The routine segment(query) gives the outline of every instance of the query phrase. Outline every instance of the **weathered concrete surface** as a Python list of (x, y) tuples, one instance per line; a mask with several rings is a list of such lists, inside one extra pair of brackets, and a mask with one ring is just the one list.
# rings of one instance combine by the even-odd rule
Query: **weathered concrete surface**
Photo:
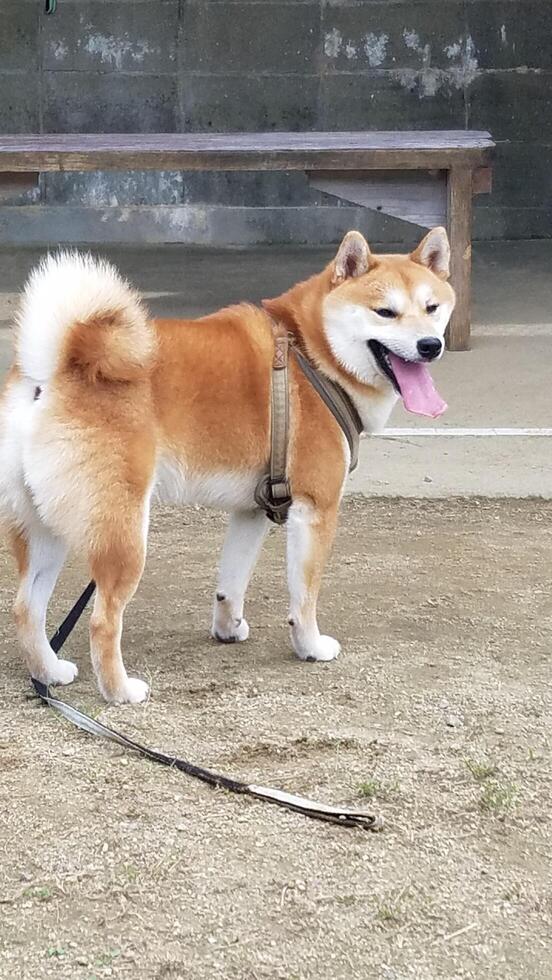
[(45, 18), (42, 23), (43, 39), (43, 67), (50, 71), (99, 71), (129, 73), (139, 72), (151, 75), (174, 74), (177, 57), (178, 3), (166, 2), (154, 4), (140, 2), (128, 3), (105, 3), (93, 0), (84, 11), (79, 2), (64, 4), (63, 15)]
[[(422, 436), (422, 429), (489, 428), (521, 429), (552, 428), (552, 410), (550, 398), (550, 365), (552, 361), (552, 243), (480, 244), (474, 250), (474, 338), (471, 352), (447, 355), (431, 370), (450, 410), (436, 423), (407, 415), (398, 404), (389, 426), (411, 430), (407, 435), (363, 440), (359, 469), (349, 481), (348, 490), (375, 495), (427, 497), (467, 495), (552, 496), (552, 438), (531, 436), (493, 437)], [(191, 250), (177, 247), (101, 249), (146, 293), (151, 309), (158, 315), (196, 316), (243, 299), (258, 302), (262, 297), (279, 294), (294, 282), (320, 269), (333, 253), (326, 249)], [(0, 250), (0, 371), (5, 369), (11, 357), (8, 323), (16, 305), (17, 291), (41, 253), (40, 249)]]
[[(396, 0), (389, 2), (298, 0), (220, 0), (216, 2), (165, 0), (95, 0), (85, 5), (77, 0), (65, 0), (54, 16), (45, 17), (35, 0), (3, 0), (0, 39), (0, 132), (169, 131), (460, 128), (489, 128), (499, 141), (493, 194), (476, 200), (476, 236), (485, 239), (550, 237), (552, 225), (552, 49), (549, 43), (552, 21), (550, 0)], [(334, 201), (309, 190), (303, 175), (160, 174), (54, 175), (41, 177), (39, 196), (16, 196), (11, 206), (24, 205), (19, 216), (8, 212), (0, 222), (0, 241), (94, 241), (181, 241), (198, 244), (331, 241), (340, 235), (342, 218)], [(379, 241), (407, 240), (411, 230), (375, 215), (359, 217), (352, 213)], [(220, 212), (226, 204), (239, 208), (232, 225)], [(64, 216), (63, 205), (76, 209)]]
[(191, 204), (152, 208), (148, 206), (111, 207), (35, 206), (0, 208), (0, 243), (55, 246), (58, 242), (94, 245), (99, 242), (107, 244), (187, 244), (213, 247), (282, 244), (296, 244), (319, 245), (338, 241), (354, 226), (369, 238), (392, 242), (403, 239), (405, 226), (413, 234), (419, 230), (392, 217), (382, 218), (362, 207), (237, 207)]
[(85, 131), (90, 132), (106, 131), (115, 132), (121, 129), (121, 119), (125, 120), (124, 131), (155, 132), (174, 131), (176, 127), (176, 81), (170, 76), (131, 76), (118, 73), (104, 74), (81, 72), (44, 72), (42, 87), (44, 103), (44, 128), (49, 132)]
[[(363, 445), (358, 469), (351, 477), (347, 486), (347, 493), (360, 493), (370, 496), (384, 496), (440, 499), (446, 497), (466, 496), (485, 497), (542, 497), (548, 499), (552, 498), (552, 440), (548, 438), (527, 437), (519, 438), (494, 437), (478, 438), (429, 438), (416, 440), (414, 433), (410, 438), (398, 437), (373, 438)], [(547, 351), (552, 357), (552, 340)], [(393, 422), (404, 422), (395, 416)]]

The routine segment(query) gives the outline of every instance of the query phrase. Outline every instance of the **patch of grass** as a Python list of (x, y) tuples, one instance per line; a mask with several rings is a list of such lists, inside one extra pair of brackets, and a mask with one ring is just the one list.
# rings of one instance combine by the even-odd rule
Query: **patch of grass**
[(129, 864), (123, 864), (120, 869), (121, 875), (127, 882), (132, 883), (136, 882), (138, 878), (140, 873), (139, 869), (135, 865)]
[(378, 784), (377, 780), (370, 779), (359, 784), (359, 795), (365, 798), (370, 799), (374, 798), (377, 794)]
[(399, 785), (397, 781), (386, 783), (377, 779), (369, 779), (359, 784), (358, 790), (360, 796), (366, 799), (373, 799), (377, 798), (381, 800), (386, 800), (396, 795), (399, 789)]
[(337, 895), (334, 900), (337, 905), (345, 907), (350, 907), (354, 905), (356, 901), (355, 895), (351, 894), (344, 895)]
[(48, 958), (60, 958), (65, 955), (66, 951), (62, 946), (51, 946), (47, 948), (46, 954)]
[(513, 902), (519, 901), (521, 898), (523, 893), (522, 886), (520, 882), (514, 882), (504, 893), (502, 897), (504, 901)]
[[(164, 963), (156, 974), (154, 980), (179, 980), (182, 976), (182, 965), (179, 963)], [(298, 976), (295, 977), (291, 976), (289, 980), (301, 980)]]
[(386, 903), (383, 903), (378, 907), (377, 914), (378, 919), (383, 923), (389, 925), (398, 923), (400, 919), (397, 909), (393, 906)]
[(411, 886), (406, 886), (398, 891), (395, 895), (391, 895), (385, 900), (378, 904), (376, 911), (376, 917), (378, 921), (387, 926), (397, 925), (404, 920), (405, 912), (405, 903), (411, 894)]
[(293, 741), (293, 745), (297, 747), (320, 750), (354, 749), (358, 747), (358, 740), (352, 737), (346, 736), (328, 736), (316, 737), (305, 735), (297, 738)]
[(499, 813), (504, 812), (512, 808), (518, 796), (518, 788), (515, 783), (507, 782), (500, 782), (496, 780), (490, 780), (483, 785), (480, 800), (480, 808), (484, 811), (490, 813)]
[(105, 967), (111, 965), (115, 959), (119, 957), (121, 952), (120, 949), (110, 949), (98, 954), (95, 958), (94, 962), (95, 966)]
[(463, 760), (467, 768), (473, 777), (478, 782), (482, 782), (489, 778), (497, 773), (497, 766), (493, 763), (483, 760), (479, 760), (467, 758)]
[(41, 902), (46, 902), (51, 900), (54, 894), (53, 889), (46, 885), (41, 886), (31, 885), (23, 891), (23, 897), (34, 899)]

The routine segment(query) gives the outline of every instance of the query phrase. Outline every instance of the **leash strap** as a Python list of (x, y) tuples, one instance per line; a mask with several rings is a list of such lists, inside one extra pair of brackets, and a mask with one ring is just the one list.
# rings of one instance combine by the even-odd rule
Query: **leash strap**
[(91, 581), (87, 586), (75, 604), (51, 638), (50, 645), (56, 654), (58, 653), (73, 630), (81, 617), (95, 591), (95, 582)]
[[(156, 762), (177, 769), (214, 787), (266, 801), (312, 818), (332, 822), (344, 826), (361, 828), (378, 832), (383, 826), (383, 818), (360, 811), (354, 811), (326, 805), (284, 791), (246, 783), (218, 773), (184, 760), (147, 747), (111, 728), (50, 694), (48, 687), (35, 679), (31, 678), (35, 690), (42, 702), (50, 707), (78, 728), (92, 735), (105, 738)], [(52, 648), (58, 652), (76, 625), (94, 592), (95, 582), (90, 582), (53, 636), (51, 642)]]

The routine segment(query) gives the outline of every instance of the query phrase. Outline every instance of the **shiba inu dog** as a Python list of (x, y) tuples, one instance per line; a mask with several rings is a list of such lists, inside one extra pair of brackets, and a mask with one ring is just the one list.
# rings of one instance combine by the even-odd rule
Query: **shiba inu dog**
[[(97, 590), (90, 626), (91, 657), (101, 693), (112, 702), (141, 702), (148, 696), (147, 684), (127, 675), (121, 653), (122, 616), (141, 579), (145, 558), (151, 500), (181, 504), (195, 502), (231, 511), (214, 601), (212, 636), (224, 642), (246, 641), (250, 629), (243, 615), (245, 592), (269, 522), (253, 501), (255, 486), (267, 468), (270, 450), (270, 399), (274, 320), (284, 327), (317, 370), (339, 384), (353, 402), (366, 432), (382, 430), (398, 397), (408, 411), (436, 417), (446, 406), (434, 388), (426, 363), (442, 356), (445, 329), (455, 302), (449, 282), (449, 248), (445, 230), (436, 227), (410, 255), (375, 255), (358, 231), (347, 234), (332, 262), (320, 273), (259, 308), (243, 303), (193, 321), (149, 318), (139, 296), (109, 264), (75, 252), (48, 256), (31, 275), (23, 293), (15, 331), (15, 358), (0, 401), (0, 512), (20, 573), (15, 612), (19, 641), (31, 674), (45, 684), (67, 684), (77, 676), (77, 666), (56, 656), (46, 638), (45, 621), (48, 602), (69, 547), (86, 555)], [(318, 632), (316, 608), (320, 581), (334, 535), (339, 504), (349, 466), (349, 449), (340, 426), (294, 361), (289, 362), (291, 427), (287, 471), (293, 499), (287, 523), (287, 543), (291, 641), (298, 658), (325, 662), (339, 655), (339, 642)]]

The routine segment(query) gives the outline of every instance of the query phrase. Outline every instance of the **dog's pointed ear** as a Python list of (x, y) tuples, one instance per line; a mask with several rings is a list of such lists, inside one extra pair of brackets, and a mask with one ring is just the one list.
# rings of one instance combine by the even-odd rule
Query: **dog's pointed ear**
[(334, 261), (334, 268), (332, 278), (332, 284), (338, 284), (349, 278), (360, 276), (367, 272), (370, 267), (372, 257), (368, 244), (362, 234), (357, 231), (350, 231), (345, 236), (339, 248)]
[(267, 298), (261, 300), (261, 306), (269, 315), (276, 319), (280, 319), (282, 315), (283, 305), (280, 301), (280, 296), (275, 298)]
[(442, 280), (448, 280), (450, 273), (450, 248), (446, 230), (442, 227), (435, 227), (423, 239), (411, 255), (413, 261), (426, 267)]

